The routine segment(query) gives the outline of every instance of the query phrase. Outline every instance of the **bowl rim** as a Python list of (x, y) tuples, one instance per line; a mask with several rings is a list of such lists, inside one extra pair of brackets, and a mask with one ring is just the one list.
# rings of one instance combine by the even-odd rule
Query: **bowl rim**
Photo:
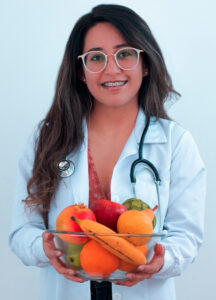
[(63, 231), (52, 229), (48, 229), (44, 231), (49, 233), (56, 234), (67, 234), (77, 236), (110, 236), (127, 237), (162, 237), (166, 235), (166, 231), (165, 230), (160, 232), (156, 232), (151, 234), (138, 234), (118, 233), (87, 233), (83, 232), (67, 231)]

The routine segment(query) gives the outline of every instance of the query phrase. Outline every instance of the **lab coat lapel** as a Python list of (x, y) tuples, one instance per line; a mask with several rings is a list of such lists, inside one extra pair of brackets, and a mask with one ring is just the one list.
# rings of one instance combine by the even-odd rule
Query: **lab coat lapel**
[(88, 206), (89, 196), (89, 185), (88, 164), (88, 157), (87, 153), (88, 145), (88, 138), (87, 125), (85, 120), (83, 121), (84, 141), (79, 150), (74, 154), (69, 154), (67, 158), (73, 161), (75, 165), (75, 171), (73, 175), (71, 177), (71, 187), (73, 195), (74, 201), (76, 203), (83, 203), (87, 206)]

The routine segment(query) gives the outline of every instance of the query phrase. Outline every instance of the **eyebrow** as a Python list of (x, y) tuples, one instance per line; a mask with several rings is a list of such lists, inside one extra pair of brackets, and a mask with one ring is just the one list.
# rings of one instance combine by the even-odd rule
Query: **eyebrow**
[[(113, 48), (116, 49), (124, 47), (128, 47), (129, 45), (125, 43), (123, 44), (119, 44), (114, 46)], [(92, 48), (86, 51), (86, 52), (93, 51), (101, 51), (104, 49), (101, 47), (96, 47)]]

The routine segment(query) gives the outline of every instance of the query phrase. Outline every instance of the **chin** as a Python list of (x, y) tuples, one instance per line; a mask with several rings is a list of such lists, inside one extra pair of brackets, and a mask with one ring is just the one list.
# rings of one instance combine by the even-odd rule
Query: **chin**
[(112, 95), (101, 98), (94, 97), (96, 98), (94, 99), (102, 99), (100, 100), (95, 100), (95, 105), (102, 106), (112, 107), (116, 108), (121, 107), (128, 106), (132, 107), (135, 103), (136, 106), (138, 102), (138, 98), (135, 94), (135, 96), (128, 97), (128, 95)]

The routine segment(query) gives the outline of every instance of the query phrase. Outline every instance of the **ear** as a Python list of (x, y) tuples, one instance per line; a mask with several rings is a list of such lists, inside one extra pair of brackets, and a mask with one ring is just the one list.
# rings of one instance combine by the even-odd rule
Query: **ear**
[(85, 85), (86, 83), (86, 79), (84, 75), (80, 75), (82, 76), (79, 76), (79, 78)]
[(147, 67), (144, 67), (143, 70), (143, 77), (149, 76), (148, 75), (148, 71)]
[(79, 70), (78, 73), (79, 80), (85, 83), (86, 81), (85, 76), (83, 70)]

